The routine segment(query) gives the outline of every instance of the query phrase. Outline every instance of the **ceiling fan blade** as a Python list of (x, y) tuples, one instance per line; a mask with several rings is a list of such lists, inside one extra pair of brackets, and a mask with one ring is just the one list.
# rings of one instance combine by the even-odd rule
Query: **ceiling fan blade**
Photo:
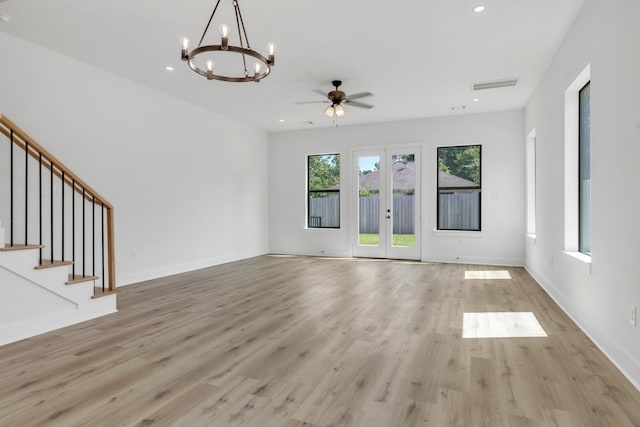
[(329, 103), (331, 102), (327, 100), (325, 101), (310, 101), (296, 102), (294, 103), (298, 105), (305, 104), (324, 103)]
[(327, 92), (319, 89), (315, 89), (317, 90), (313, 90), (313, 92), (320, 95), (325, 98), (327, 97)]
[(359, 93), (353, 94), (348, 96), (347, 99), (349, 100), (353, 100), (362, 98), (370, 96), (374, 95), (373, 94), (369, 92), (361, 92)]
[(373, 105), (368, 104), (356, 101), (346, 100), (345, 103), (346, 103), (350, 106), (361, 108), (370, 109), (374, 107)]

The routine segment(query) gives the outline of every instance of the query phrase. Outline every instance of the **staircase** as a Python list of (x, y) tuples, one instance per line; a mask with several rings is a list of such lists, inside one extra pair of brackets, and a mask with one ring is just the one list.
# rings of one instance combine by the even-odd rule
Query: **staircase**
[(8, 343), (66, 326), (116, 312), (116, 295), (113, 226), (113, 209), (110, 204), (6, 117), (0, 115), (0, 221), (0, 346)]

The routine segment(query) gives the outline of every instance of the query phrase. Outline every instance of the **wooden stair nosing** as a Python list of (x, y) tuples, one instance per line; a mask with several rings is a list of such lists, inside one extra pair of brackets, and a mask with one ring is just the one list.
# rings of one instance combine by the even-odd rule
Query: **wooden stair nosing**
[(44, 245), (35, 244), (23, 245), (25, 244), (21, 244), (17, 245), (9, 246), (11, 245), (5, 245), (4, 247), (0, 248), (0, 251), (6, 252), (15, 251), (26, 250), (35, 249), (39, 249), (44, 248)]
[(75, 277), (71, 274), (69, 275), (68, 276), (68, 281), (64, 284), (69, 285), (70, 285), (82, 283), (90, 281), (94, 281), (99, 279), (99, 277), (95, 276), (87, 276), (75, 275)]
[(54, 260), (53, 262), (50, 260), (42, 260), (42, 263), (34, 268), (34, 269), (38, 270), (42, 269), (53, 268), (61, 266), (65, 266), (72, 265), (74, 261), (70, 261)]
[(119, 289), (116, 289), (111, 291), (107, 289), (104, 291), (102, 291), (102, 288), (98, 287), (94, 287), (94, 295), (90, 298), (95, 299), (115, 294), (119, 293)]

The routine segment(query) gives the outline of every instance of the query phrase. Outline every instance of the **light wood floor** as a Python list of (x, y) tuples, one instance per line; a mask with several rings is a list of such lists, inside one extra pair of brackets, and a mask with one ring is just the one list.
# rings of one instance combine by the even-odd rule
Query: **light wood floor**
[[(464, 280), (465, 271), (498, 268), (384, 261), (265, 256), (123, 288), (118, 313), (0, 348), (0, 426), (286, 426), (640, 426), (640, 394), (540, 289), (522, 268), (508, 268), (511, 280)], [(549, 337), (462, 339), (462, 318), (464, 312), (507, 312), (533, 312)]]

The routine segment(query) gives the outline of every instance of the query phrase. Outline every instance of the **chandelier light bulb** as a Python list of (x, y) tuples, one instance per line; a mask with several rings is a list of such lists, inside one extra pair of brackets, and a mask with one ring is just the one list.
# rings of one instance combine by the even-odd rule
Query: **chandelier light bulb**
[(228, 36), (230, 32), (230, 27), (228, 24), (224, 23), (219, 26), (219, 32), (221, 37), (224, 38), (228, 38)]
[(254, 70), (256, 75), (260, 74), (261, 70), (261, 64), (259, 62), (255, 62), (254, 66)]
[(185, 61), (188, 59), (188, 49), (190, 44), (190, 40), (186, 37), (182, 37), (180, 41), (181, 47), (181, 59)]
[(271, 42), (267, 44), (268, 62), (269, 65), (274, 65), (275, 63), (275, 55), (276, 47), (275, 43)]
[(228, 36), (230, 32), (230, 28), (229, 25), (225, 24), (221, 24), (219, 27), (219, 32), (221, 36), (221, 45), (223, 49), (224, 50), (228, 50)]
[(215, 64), (213, 60), (209, 59), (205, 62), (206, 71), (208, 80), (212, 80), (213, 78), (213, 72)]

